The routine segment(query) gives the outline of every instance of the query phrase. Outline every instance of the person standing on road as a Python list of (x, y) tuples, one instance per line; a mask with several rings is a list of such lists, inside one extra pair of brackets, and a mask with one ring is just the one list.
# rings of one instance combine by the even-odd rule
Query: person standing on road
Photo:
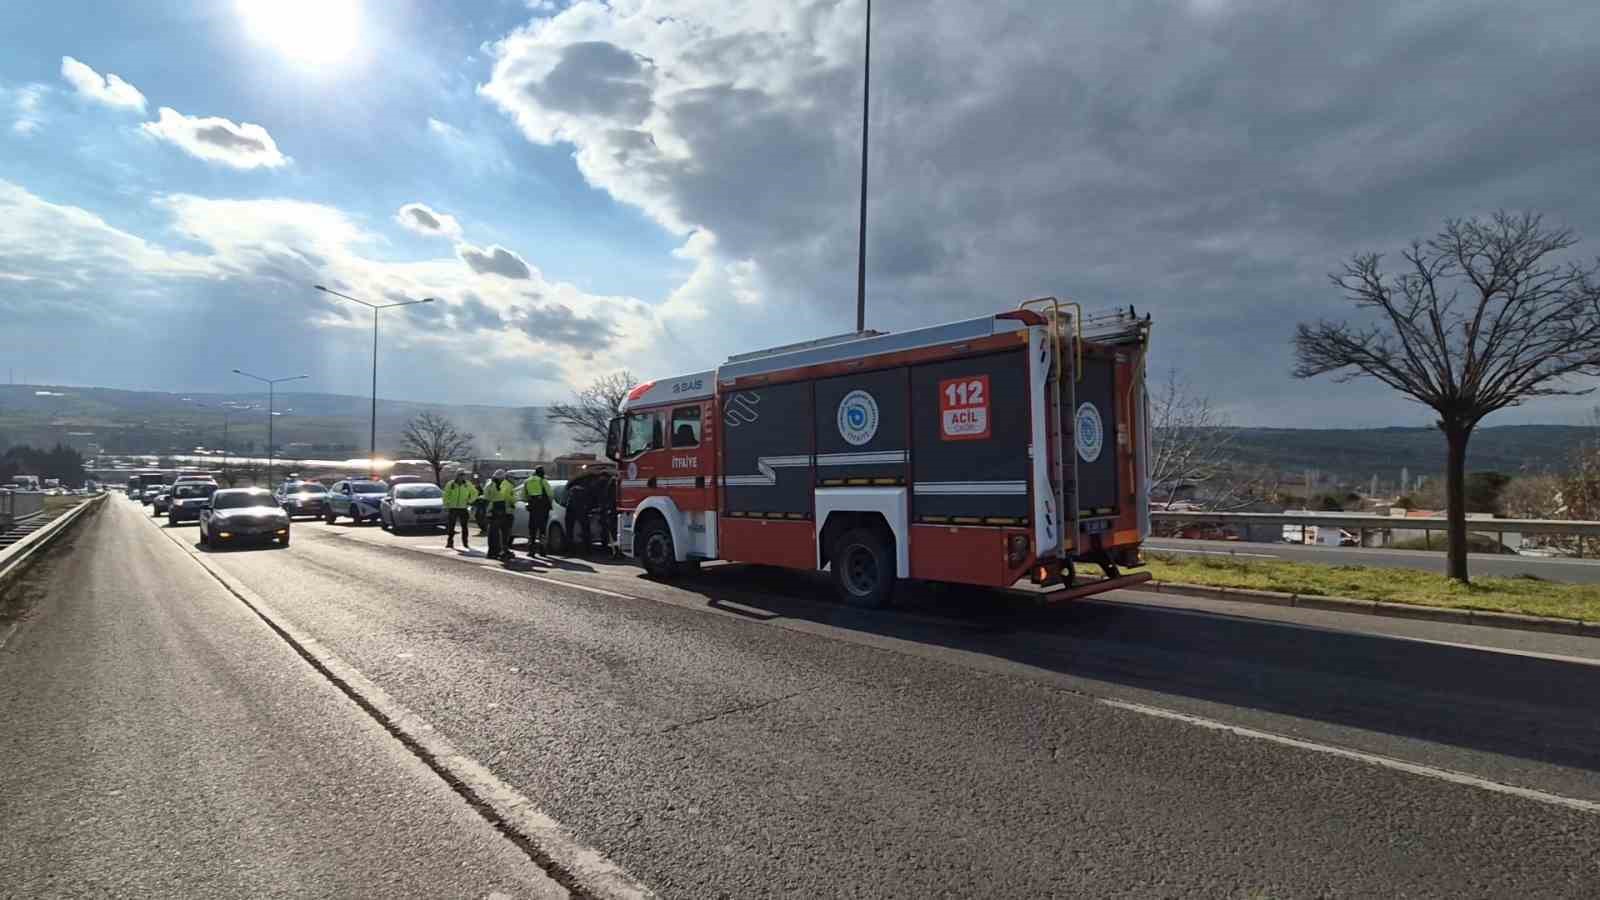
[(472, 505), (479, 536), (486, 536), (488, 527), (487, 514), (488, 501), (485, 495), (486, 486), (481, 474), (475, 471), (471, 475), (472, 486), (475, 490), (476, 497)]
[(488, 483), (484, 492), (488, 505), (489, 529), (488, 533), (489, 553), (491, 558), (506, 560), (513, 558), (511, 543), (517, 488), (506, 476), (505, 469), (497, 469)]
[(477, 501), (479, 492), (467, 479), (465, 470), (457, 470), (454, 477), (447, 485), (444, 492), (444, 503), (448, 516), (446, 549), (453, 549), (456, 526), (459, 521), (463, 548), (470, 551), (468, 513), (470, 507)]
[(593, 506), (591, 495), (592, 489), (590, 484), (580, 481), (569, 485), (566, 498), (564, 527), (568, 542), (580, 555), (586, 555), (595, 538), (590, 523)]
[(528, 505), (529, 543), (530, 554), (549, 551), (544, 546), (548, 523), (548, 518), (552, 508), (552, 497), (550, 483), (545, 479), (543, 467), (536, 467), (533, 473), (522, 486), (519, 492)]

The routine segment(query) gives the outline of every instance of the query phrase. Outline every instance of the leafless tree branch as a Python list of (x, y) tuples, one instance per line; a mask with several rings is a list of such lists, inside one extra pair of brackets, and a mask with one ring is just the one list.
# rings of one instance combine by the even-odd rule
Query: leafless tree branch
[(1433, 409), (1450, 446), (1446, 491), (1450, 520), (1450, 576), (1467, 581), (1463, 490), (1465, 450), (1472, 431), (1485, 415), (1535, 397), (1589, 393), (1594, 388), (1572, 385), (1571, 377), (1600, 374), (1600, 263), (1586, 268), (1562, 259), (1578, 238), (1568, 229), (1546, 227), (1538, 214), (1498, 212), (1488, 219), (1451, 219), (1433, 239), (1413, 242), (1401, 255), (1406, 265), (1394, 275), (1384, 273), (1379, 254), (1359, 254), (1330, 278), (1358, 310), (1376, 319), (1364, 326), (1326, 321), (1298, 326), (1294, 340), (1297, 362), (1292, 374), (1303, 379), (1328, 374), (1341, 381), (1371, 377)]

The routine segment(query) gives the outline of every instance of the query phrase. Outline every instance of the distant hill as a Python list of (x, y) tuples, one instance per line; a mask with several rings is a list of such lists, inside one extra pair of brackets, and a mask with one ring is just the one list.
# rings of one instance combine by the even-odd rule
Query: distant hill
[[(1446, 444), (1438, 429), (1392, 427), (1373, 429), (1295, 429), (1243, 428), (1236, 431), (1234, 447), (1238, 462), (1296, 474), (1312, 467), (1323, 477), (1331, 477), (1363, 484), (1375, 474), (1383, 481), (1395, 482), (1403, 466), (1413, 476), (1440, 476), (1446, 464)], [(1577, 446), (1598, 436), (1594, 428), (1558, 425), (1520, 425), (1481, 428), (1475, 431), (1468, 446), (1468, 470), (1495, 470), (1509, 474), (1562, 466)]]
[[(242, 453), (266, 448), (267, 395), (262, 393), (179, 393), (33, 385), (0, 387), (0, 447), (17, 444), (48, 446), (60, 441), (82, 448), (95, 443), (108, 452), (174, 453), (188, 451), (197, 446), (220, 448), (226, 410), (229, 450)], [(487, 456), (498, 452), (507, 459), (531, 459), (571, 450), (570, 434), (546, 421), (545, 408), (426, 403), (380, 399), (376, 410), (379, 453), (395, 452), (405, 423), (425, 410), (443, 415), (477, 437), (478, 453)], [(285, 455), (347, 457), (366, 453), (369, 441), (370, 397), (306, 392), (278, 392), (275, 399), (274, 441)]]
[[(221, 445), (222, 408), (229, 409), (229, 447), (237, 453), (265, 447), (265, 393), (188, 394), (91, 388), (0, 385), (0, 448), (16, 442), (47, 446), (59, 440), (81, 447), (94, 442), (109, 451), (164, 453)], [(1363, 484), (1375, 474), (1392, 484), (1404, 466), (1412, 476), (1437, 476), (1445, 465), (1445, 443), (1435, 428), (1394, 428), (1370, 429), (1301, 429), (1241, 428), (1235, 433), (1234, 456), (1242, 464), (1264, 466), (1291, 475), (1315, 468), (1320, 477)], [(404, 423), (424, 410), (440, 413), (477, 436), (479, 454), (526, 460), (573, 449), (569, 433), (546, 422), (544, 408), (422, 403), (380, 399), (378, 409), (379, 452), (394, 452)], [(370, 397), (290, 391), (276, 395), (275, 441), (290, 455), (348, 457), (366, 452)], [(1573, 426), (1527, 425), (1480, 428), (1469, 446), (1469, 468), (1514, 473), (1561, 465), (1573, 448), (1597, 435), (1593, 429)]]

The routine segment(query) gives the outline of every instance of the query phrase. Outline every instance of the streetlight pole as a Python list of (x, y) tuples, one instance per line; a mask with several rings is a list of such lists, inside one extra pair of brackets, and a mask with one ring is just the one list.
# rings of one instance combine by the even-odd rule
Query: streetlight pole
[(871, 0), (866, 0), (865, 50), (863, 94), (861, 179), (858, 236), (858, 288), (856, 326), (856, 332), (865, 331), (865, 274), (867, 197), (868, 175), (867, 171), (868, 157), (868, 121), (870, 82), (870, 42)]
[(383, 304), (374, 304), (330, 289), (322, 285), (313, 285), (317, 291), (365, 306), (373, 311), (372, 397), (371, 402), (369, 467), (375, 466), (376, 454), (376, 413), (377, 391), (378, 338), (379, 311), (386, 309), (433, 302), (437, 299), (430, 297), (417, 300), (409, 300)]
[(273, 431), (273, 424), (275, 393), (275, 384), (309, 378), (309, 374), (276, 378), (268, 378), (243, 371), (235, 367), (232, 372), (267, 384), (269, 389), (268, 424), (267, 445), (269, 460), (267, 472), (267, 483), (269, 487), (272, 483), (274, 456)]

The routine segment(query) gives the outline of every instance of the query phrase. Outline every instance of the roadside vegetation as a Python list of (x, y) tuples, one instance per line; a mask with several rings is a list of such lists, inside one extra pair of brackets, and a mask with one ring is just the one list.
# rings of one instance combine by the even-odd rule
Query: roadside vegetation
[(1193, 558), (1147, 553), (1149, 569), (1158, 581), (1199, 585), (1273, 591), (1312, 596), (1329, 596), (1430, 606), (1481, 610), (1600, 621), (1600, 585), (1559, 584), (1528, 576), (1508, 578), (1480, 577), (1466, 585), (1440, 574), (1409, 569), (1252, 560), (1217, 556)]

